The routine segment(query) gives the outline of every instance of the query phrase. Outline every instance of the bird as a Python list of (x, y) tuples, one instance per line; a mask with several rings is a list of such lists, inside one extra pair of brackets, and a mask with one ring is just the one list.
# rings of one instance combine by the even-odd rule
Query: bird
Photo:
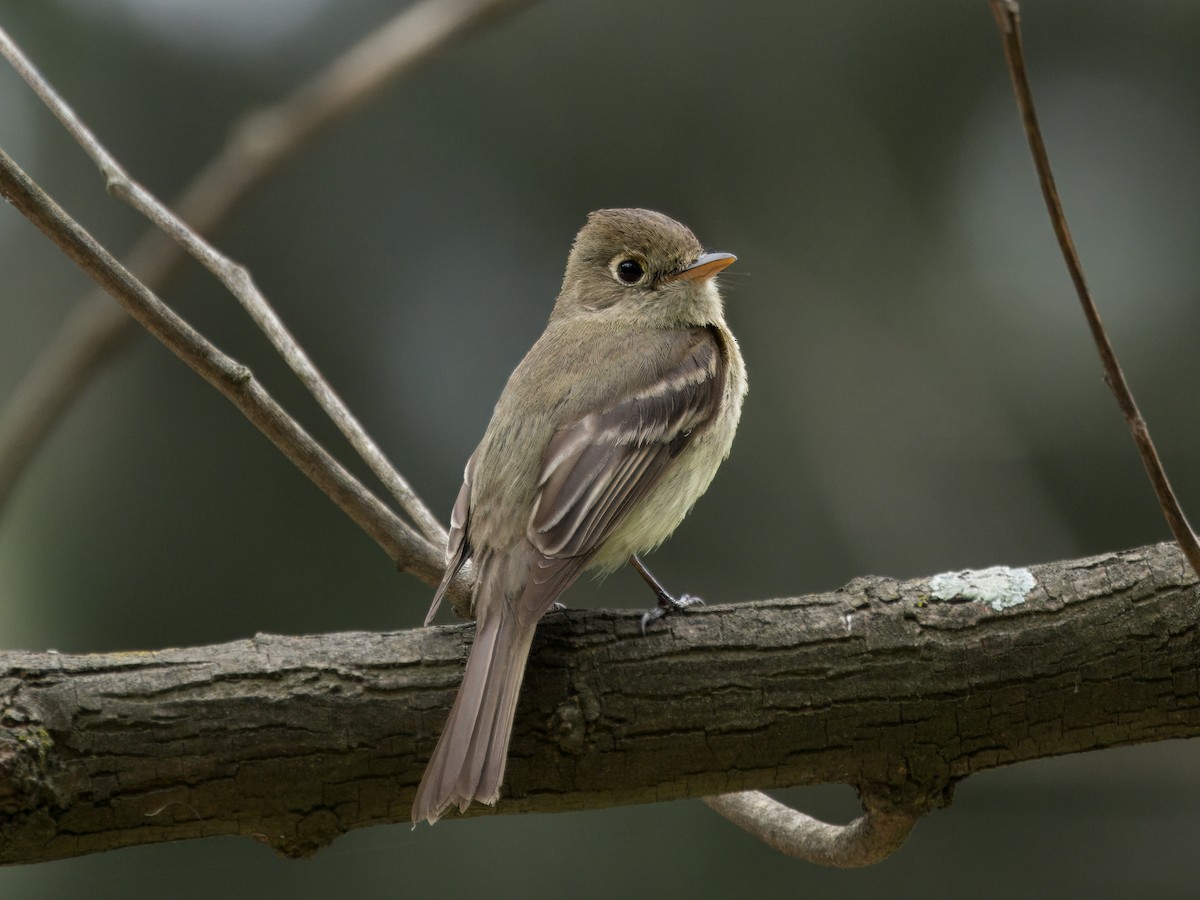
[(591, 212), (571, 247), (561, 288), (544, 331), (510, 376), (482, 439), (465, 466), (464, 480), (452, 511), (445, 572), (424, 624), (429, 625), (447, 589), (469, 560), (473, 566), (472, 605), (477, 627), (463, 678), (447, 720), (415, 794), (411, 821), (434, 823), (454, 806), (464, 813), (472, 801), (494, 805), (500, 796), (518, 696), (537, 623), (585, 570), (607, 575), (629, 561), (656, 592), (659, 603), (642, 619), (642, 628), (665, 613), (700, 601), (669, 594), (639, 559), (669, 536), (708, 487), (731, 447), (747, 388), (746, 369), (736, 340), (727, 326), (715, 276), (737, 259), (730, 253), (706, 252), (689, 228), (659, 212), (642, 209), (607, 209)]

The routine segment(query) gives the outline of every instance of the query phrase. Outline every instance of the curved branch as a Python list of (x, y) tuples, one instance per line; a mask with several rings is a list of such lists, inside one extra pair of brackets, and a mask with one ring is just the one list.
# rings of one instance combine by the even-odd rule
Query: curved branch
[(876, 864), (900, 849), (920, 817), (919, 813), (890, 809), (883, 803), (864, 795), (864, 815), (844, 826), (828, 824), (790, 808), (759, 791), (745, 791), (736, 793), (704, 798), (706, 804), (725, 818), (781, 853), (800, 860), (826, 866), (842, 868), (859, 868)]
[[(520, 699), (504, 794), (496, 813), (561, 811), (823, 783), (855, 784), (868, 803), (866, 820), (821, 837), (830, 860), (865, 862), (901, 839), (909, 817), (946, 805), (957, 782), (973, 773), (1015, 762), (1134, 743), (1200, 736), (1200, 588), (1176, 546), (1163, 545), (1010, 572), (1017, 591), (968, 585), (968, 577), (898, 581), (862, 577), (837, 593), (689, 611), (642, 638), (639, 612), (589, 611), (548, 616), (538, 630)], [(353, 827), (408, 821), (413, 792), (458, 686), (473, 627), (459, 624), (397, 633), (254, 638), (220, 646), (106, 655), (0, 653), (0, 863), (34, 862), (131, 845), (220, 834), (253, 836), (294, 857), (310, 854)]]
[[(285, 160), (323, 130), (358, 109), (387, 86), (433, 60), (450, 45), (497, 19), (529, 5), (532, 0), (425, 0), (408, 8), (358, 43), (281, 102), (246, 115), (232, 130), (226, 146), (195, 178), (175, 205), (180, 218), (199, 234), (211, 234), (256, 185), (273, 173)], [(100, 366), (136, 332), (129, 317), (100, 291), (79, 302), (38, 362), (17, 387), (6, 407), (0, 413), (0, 508), (43, 439)], [(128, 257), (128, 268), (153, 290), (161, 288), (185, 257), (180, 248), (155, 228), (142, 235)], [(429, 538), (429, 522), (419, 525)]]
[(1086, 281), (1059, 196), (1037, 116), (1026, 68), (1020, 29), (1020, 12), (1017, 0), (989, 0), (1002, 40), (1011, 80), (1045, 203), (1064, 260), (1102, 363), (1105, 378), (1121, 410), (1168, 526), (1196, 574), (1200, 576), (1200, 541), (1191, 527), (1170, 483), (1146, 423), (1133, 396)]

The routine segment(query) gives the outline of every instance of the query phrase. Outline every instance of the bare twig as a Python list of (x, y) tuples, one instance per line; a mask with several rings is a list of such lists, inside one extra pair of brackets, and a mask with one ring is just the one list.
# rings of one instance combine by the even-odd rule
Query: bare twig
[(105, 176), (109, 192), (130, 204), (171, 237), (217, 277), (235, 296), (356, 450), (390, 491), (428, 540), (438, 544), (445, 540), (445, 533), (436, 519), (406, 481), (386, 459), (376, 444), (319, 372), (258, 289), (248, 271), (227, 258), (187, 226), (129, 174), (37, 70), (6, 33), (0, 27), (0, 51), (54, 114)]
[(339, 464), (290, 417), (243, 366), (220, 351), (171, 310), (36, 186), (6, 153), (0, 150), (0, 194), (40, 229), (137, 320), (175, 354), (230, 399), (259, 430), (387, 552), (396, 564), (430, 584), (439, 582), (444, 565), (441, 550), (410, 528)]
[(831, 825), (794, 810), (759, 791), (745, 791), (703, 798), (707, 805), (736, 825), (778, 851), (794, 858), (821, 865), (842, 868), (858, 868), (876, 864), (894, 853), (903, 845), (919, 818), (919, 814), (889, 809), (864, 796), (864, 815), (844, 826)]
[(1020, 9), (1016, 0), (988, 0), (999, 29), (1018, 106), (1054, 231), (1102, 362), (1106, 380), (1122, 411), (1166, 519), (1175, 539), (1195, 572), (1200, 576), (1200, 542), (1188, 522), (1170, 484), (1146, 425), (1125, 378), (1085, 280), (1083, 270), (1071, 236), (1052, 173), (1048, 155), (1038, 121), (1027, 73), (1020, 30)]
[[(531, 0), (425, 0), (405, 10), (365, 38), (281, 102), (246, 116), (232, 131), (227, 145), (195, 178), (176, 204), (180, 217), (199, 233), (211, 233), (243, 198), (290, 155), (325, 128), (359, 108), (391, 82), (414, 71), (454, 42), (493, 20), (528, 5)], [(39, 362), (20, 384), (0, 416), (0, 507), (46, 434), (95, 372), (124, 340), (136, 332), (124, 311), (99, 292), (79, 303)], [(151, 290), (162, 286), (185, 256), (178, 247), (153, 228), (141, 237), (129, 255), (129, 267)], [(430, 522), (413, 518), (428, 536)]]

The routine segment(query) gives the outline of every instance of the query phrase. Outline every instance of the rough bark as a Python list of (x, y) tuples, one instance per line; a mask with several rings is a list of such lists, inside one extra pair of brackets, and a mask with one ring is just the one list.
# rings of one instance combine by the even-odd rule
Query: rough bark
[[(1034, 567), (1035, 588), (1006, 609), (962, 597), (936, 599), (927, 579), (904, 582), (867, 576), (834, 593), (695, 610), (670, 617), (642, 638), (637, 612), (594, 611), (551, 614), (539, 628), (520, 705), (501, 812), (547, 812), (814, 783), (849, 783), (904, 810), (922, 812), (946, 803), (956, 782), (974, 772), (1022, 760), (1200, 734), (1198, 587), (1174, 544)], [(408, 820), (410, 800), (460, 677), (473, 626), (463, 624), (397, 633), (254, 638), (220, 646), (100, 655), (0, 653), (0, 863), (34, 862), (146, 843), (220, 834), (251, 835), (292, 856), (308, 855), (354, 827)]]

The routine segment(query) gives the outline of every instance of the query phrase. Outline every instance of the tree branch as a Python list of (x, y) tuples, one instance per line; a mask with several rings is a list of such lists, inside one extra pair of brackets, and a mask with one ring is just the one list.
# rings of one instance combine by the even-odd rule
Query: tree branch
[[(539, 628), (518, 711), (501, 813), (562, 811), (817, 783), (855, 784), (868, 804), (868, 815), (833, 837), (831, 852), (845, 863), (866, 862), (864, 851), (898, 842), (916, 817), (948, 803), (955, 783), (974, 772), (1025, 760), (1121, 745), (1200, 735), (1200, 588), (1175, 545), (1162, 545), (1010, 573), (1030, 590), (959, 595), (945, 587), (963, 580), (859, 578), (837, 593), (691, 611), (670, 620), (663, 632), (641, 637), (638, 612), (593, 611), (550, 615)], [(413, 792), (461, 676), (472, 628), (462, 624), (400, 633), (257, 638), (214, 647), (106, 655), (0, 653), (0, 863), (32, 862), (145, 843), (221, 834), (250, 835), (291, 856), (307, 856), (353, 827), (407, 821)]]
[[(323, 130), (358, 109), (395, 80), (411, 74), (455, 42), (496, 20), (531, 4), (529, 0), (425, 0), (408, 8), (358, 43), (284, 100), (246, 116), (233, 128), (227, 146), (198, 174), (176, 204), (180, 218), (199, 234), (211, 234), (254, 186), (272, 174), (286, 159)], [(0, 412), (0, 508), (43, 439), (99, 367), (136, 332), (129, 317), (101, 292), (84, 299), (71, 313), (58, 334)], [(128, 268), (153, 290), (162, 287), (185, 257), (179, 247), (155, 229), (148, 230), (129, 254)], [(427, 522), (421, 528), (429, 537)]]

